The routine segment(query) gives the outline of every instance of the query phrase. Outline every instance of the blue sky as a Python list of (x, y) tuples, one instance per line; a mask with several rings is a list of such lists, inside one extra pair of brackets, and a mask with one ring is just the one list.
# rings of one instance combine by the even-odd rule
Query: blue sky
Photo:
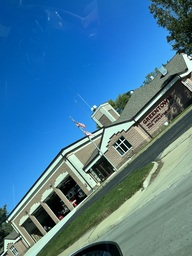
[[(6, 203), (9, 212), (13, 209), (61, 149), (83, 137), (82, 133), (71, 121), (69, 117), (71, 116), (78, 121), (86, 124), (88, 132), (94, 131), (97, 127), (90, 117), (91, 113), (89, 106), (99, 105), (111, 99), (115, 100), (118, 95), (140, 87), (145, 79), (146, 75), (173, 57), (175, 52), (171, 50), (171, 45), (166, 42), (167, 32), (157, 26), (156, 22), (148, 10), (149, 0), (136, 0), (132, 1), (122, 0), (65, 0), (61, 1), (41, 0), (32, 1), (28, 0), (0, 1), (0, 164), (1, 176), (0, 199), (0, 208)], [(88, 103), (86, 105), (81, 97)]]

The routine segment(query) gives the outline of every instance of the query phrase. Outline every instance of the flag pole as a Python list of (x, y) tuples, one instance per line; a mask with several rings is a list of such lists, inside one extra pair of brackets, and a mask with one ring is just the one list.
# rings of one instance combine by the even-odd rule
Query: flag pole
[(89, 139), (89, 140), (94, 146), (98, 151), (100, 155), (104, 157), (111, 165), (116, 172), (118, 171), (116, 167), (111, 162), (107, 157), (100, 149), (90, 137), (91, 135), (90, 133), (89, 136), (83, 128), (87, 127), (83, 124), (78, 122), (76, 122), (70, 115), (70, 118), (76, 125)]
[(107, 157), (99, 148), (90, 137), (91, 136), (88, 136), (90, 141), (95, 147), (99, 152), (100, 154), (101, 155), (108, 161), (116, 172), (118, 171), (116, 167), (115, 168), (114, 164), (111, 163), (111, 162)]

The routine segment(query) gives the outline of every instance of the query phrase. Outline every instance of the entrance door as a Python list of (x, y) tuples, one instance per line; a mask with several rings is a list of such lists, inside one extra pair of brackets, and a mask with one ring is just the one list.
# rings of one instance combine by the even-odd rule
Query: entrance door
[(109, 163), (103, 156), (92, 168), (92, 172), (94, 172), (102, 183), (104, 181), (113, 173), (114, 173), (113, 167)]

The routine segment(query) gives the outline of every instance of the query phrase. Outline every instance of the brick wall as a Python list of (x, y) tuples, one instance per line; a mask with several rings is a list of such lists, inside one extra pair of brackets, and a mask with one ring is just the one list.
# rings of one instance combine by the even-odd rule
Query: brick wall
[(181, 82), (177, 82), (170, 90), (168, 90), (166, 94), (159, 100), (157, 102), (145, 115), (139, 122), (139, 123), (150, 135), (154, 137), (157, 134), (164, 128), (164, 125), (167, 121), (168, 123), (181, 113), (186, 107), (192, 103), (192, 94)]
[[(83, 165), (85, 165), (92, 155), (93, 153), (96, 149), (94, 145), (90, 142), (90, 143), (85, 145), (85, 146), (80, 148), (75, 152), (74, 153), (76, 157), (80, 160)], [(94, 142), (97, 146), (98, 146), (98, 145), (100, 141), (100, 139), (95, 139)]]
[(50, 190), (54, 193), (54, 191), (50, 188), (50, 184), (54, 185), (57, 179), (60, 174), (66, 173), (67, 175), (66, 177), (70, 175), (75, 181), (82, 189), (86, 194), (88, 194), (90, 193), (85, 186), (77, 177), (69, 167), (63, 162), (62, 164), (52, 176), (46, 180), (46, 181), (43, 185), (39, 190), (37, 194), (30, 200), (28, 202), (23, 208), (21, 212), (19, 214), (14, 221), (14, 222), (17, 226), (18, 227), (21, 234), (22, 234), (22, 229), (20, 229), (20, 221), (23, 216), (26, 216), (26, 211), (29, 212), (31, 211), (29, 210), (37, 204), (40, 203), (42, 199), (42, 195)]
[[(116, 134), (111, 137), (108, 146), (108, 151), (106, 152), (106, 156), (110, 159), (117, 168), (121, 167), (125, 162), (129, 160), (129, 158), (133, 156), (136, 153), (145, 145), (150, 141), (150, 137), (141, 129), (137, 126), (133, 126), (128, 130), (126, 131), (122, 131)], [(132, 146), (132, 148), (122, 156), (113, 146), (114, 144), (122, 135)]]

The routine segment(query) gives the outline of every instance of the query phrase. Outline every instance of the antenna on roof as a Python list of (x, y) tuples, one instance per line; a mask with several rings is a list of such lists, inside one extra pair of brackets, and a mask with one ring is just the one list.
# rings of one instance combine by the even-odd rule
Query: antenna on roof
[(86, 105), (91, 109), (93, 109), (91, 107), (80, 94), (77, 94)]

